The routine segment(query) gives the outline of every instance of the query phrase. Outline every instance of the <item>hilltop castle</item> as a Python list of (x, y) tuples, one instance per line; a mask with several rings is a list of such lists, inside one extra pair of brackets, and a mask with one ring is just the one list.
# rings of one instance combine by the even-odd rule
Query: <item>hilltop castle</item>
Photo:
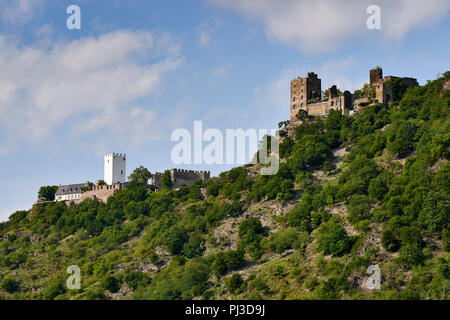
[[(87, 182), (83, 183), (67, 185), (60, 185), (55, 194), (55, 201), (72, 201), (76, 203), (80, 203), (87, 199), (97, 199), (106, 202), (109, 197), (113, 195), (116, 190), (121, 190), (127, 186), (126, 177), (126, 155), (121, 153), (109, 153), (104, 156), (104, 180), (97, 180), (95, 185)], [(210, 171), (198, 171), (178, 169), (171, 169), (170, 174), (173, 186), (176, 190), (182, 186), (188, 186), (198, 180), (207, 181), (210, 177)], [(161, 181), (162, 173), (156, 173), (152, 175), (151, 184), (157, 189), (161, 189), (162, 185)]]
[(417, 80), (413, 78), (388, 76), (383, 78), (383, 73), (382, 68), (378, 67), (369, 71), (370, 79), (370, 83), (364, 92), (362, 97), (358, 97), (348, 91), (340, 92), (335, 85), (334, 85), (324, 92), (322, 91), (321, 80), (315, 72), (309, 72), (305, 78), (299, 77), (291, 81), (290, 121), (294, 124), (298, 123), (297, 116), (300, 110), (306, 111), (308, 115), (317, 116), (326, 116), (332, 110), (338, 110), (345, 115), (349, 115), (363, 107), (371, 104), (380, 103), (385, 105), (392, 100), (392, 91), (391, 80), (396, 79), (400, 79), (410, 87), (418, 86)]

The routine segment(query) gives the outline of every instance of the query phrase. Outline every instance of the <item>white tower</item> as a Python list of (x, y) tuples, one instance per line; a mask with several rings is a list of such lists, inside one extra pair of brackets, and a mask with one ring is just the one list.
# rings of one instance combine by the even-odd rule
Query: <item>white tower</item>
[(104, 159), (104, 180), (106, 184), (111, 185), (117, 183), (124, 183), (126, 178), (126, 155), (118, 153), (111, 153), (109, 154), (105, 154)]

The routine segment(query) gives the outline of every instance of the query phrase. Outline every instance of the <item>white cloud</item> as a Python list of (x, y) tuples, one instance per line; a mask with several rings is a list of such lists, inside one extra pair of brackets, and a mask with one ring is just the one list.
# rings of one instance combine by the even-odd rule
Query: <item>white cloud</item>
[(45, 4), (46, 0), (0, 0), (0, 20), (6, 23), (13, 25), (22, 25), (28, 22), (33, 18), (36, 13), (41, 11), (41, 9)]
[(222, 80), (228, 76), (231, 73), (232, 69), (232, 65), (230, 64), (225, 64), (227, 65), (222, 65), (217, 67), (212, 70), (210, 77), (207, 83), (208, 86), (212, 86), (217, 84), (218, 81)]
[(57, 43), (50, 48), (44, 49), (38, 45), (31, 47), (21, 47), (7, 43), (6, 39), (0, 36), (0, 125), (0, 139), (2, 146), (0, 153), (5, 154), (15, 150), (18, 142), (37, 143), (56, 134), (72, 132), (74, 136), (92, 134), (104, 129), (113, 137), (120, 134), (135, 143), (140, 143), (144, 137), (148, 141), (155, 137), (145, 134), (156, 125), (156, 114), (154, 110), (140, 107), (139, 99), (148, 98), (158, 87), (165, 75), (179, 66), (183, 60), (179, 53), (179, 47), (167, 35), (156, 36), (149, 32), (118, 31), (103, 35), (97, 38), (89, 37), (67, 43)]
[(207, 0), (221, 7), (230, 8), (247, 17), (251, 17), (262, 21), (265, 27), (267, 36), (272, 39), (285, 43), (309, 52), (330, 51), (343, 45), (343, 41), (347, 40), (352, 37), (359, 36), (366, 32), (378, 32), (368, 30), (366, 26), (367, 15), (366, 10), (369, 5), (379, 5), (381, 9), (382, 28), (380, 32), (387, 38), (400, 39), (415, 27), (434, 23), (446, 17), (450, 9), (450, 2), (446, 0), (400, 0), (396, 1), (388, 0), (285, 0), (278, 1), (267, 0)]
[(212, 40), (213, 35), (216, 31), (216, 29), (220, 27), (222, 23), (222, 20), (218, 18), (212, 18), (207, 20), (206, 20), (201, 23), (198, 29), (198, 34), (199, 42), (200, 46), (205, 47), (209, 46)]
[(201, 46), (208, 46), (211, 40), (211, 36), (206, 30), (200, 29), (199, 32), (199, 42)]

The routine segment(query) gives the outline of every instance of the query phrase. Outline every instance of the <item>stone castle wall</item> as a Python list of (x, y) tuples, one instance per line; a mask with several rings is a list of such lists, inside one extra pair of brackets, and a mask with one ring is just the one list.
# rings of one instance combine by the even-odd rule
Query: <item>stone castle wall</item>
[[(184, 185), (185, 186), (191, 185), (193, 183), (198, 180), (207, 181), (210, 177), (210, 171), (198, 171), (179, 169), (171, 169), (170, 171), (172, 183), (175, 189), (179, 188)], [(155, 173), (152, 177), (152, 185), (160, 189), (162, 188), (162, 184), (161, 180), (162, 176), (162, 173)]]
[(93, 186), (91, 190), (82, 193), (81, 198), (78, 202), (80, 203), (87, 199), (97, 199), (105, 203), (106, 203), (108, 198), (112, 196), (115, 192), (122, 189), (126, 187), (126, 183), (116, 183), (118, 184), (110, 185), (105, 185)]

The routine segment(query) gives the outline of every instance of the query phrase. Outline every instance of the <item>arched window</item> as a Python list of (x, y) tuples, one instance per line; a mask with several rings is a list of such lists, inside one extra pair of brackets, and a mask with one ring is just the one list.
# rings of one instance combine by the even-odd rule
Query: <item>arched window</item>
[(294, 109), (296, 109), (296, 105), (294, 103), (293, 108)]

